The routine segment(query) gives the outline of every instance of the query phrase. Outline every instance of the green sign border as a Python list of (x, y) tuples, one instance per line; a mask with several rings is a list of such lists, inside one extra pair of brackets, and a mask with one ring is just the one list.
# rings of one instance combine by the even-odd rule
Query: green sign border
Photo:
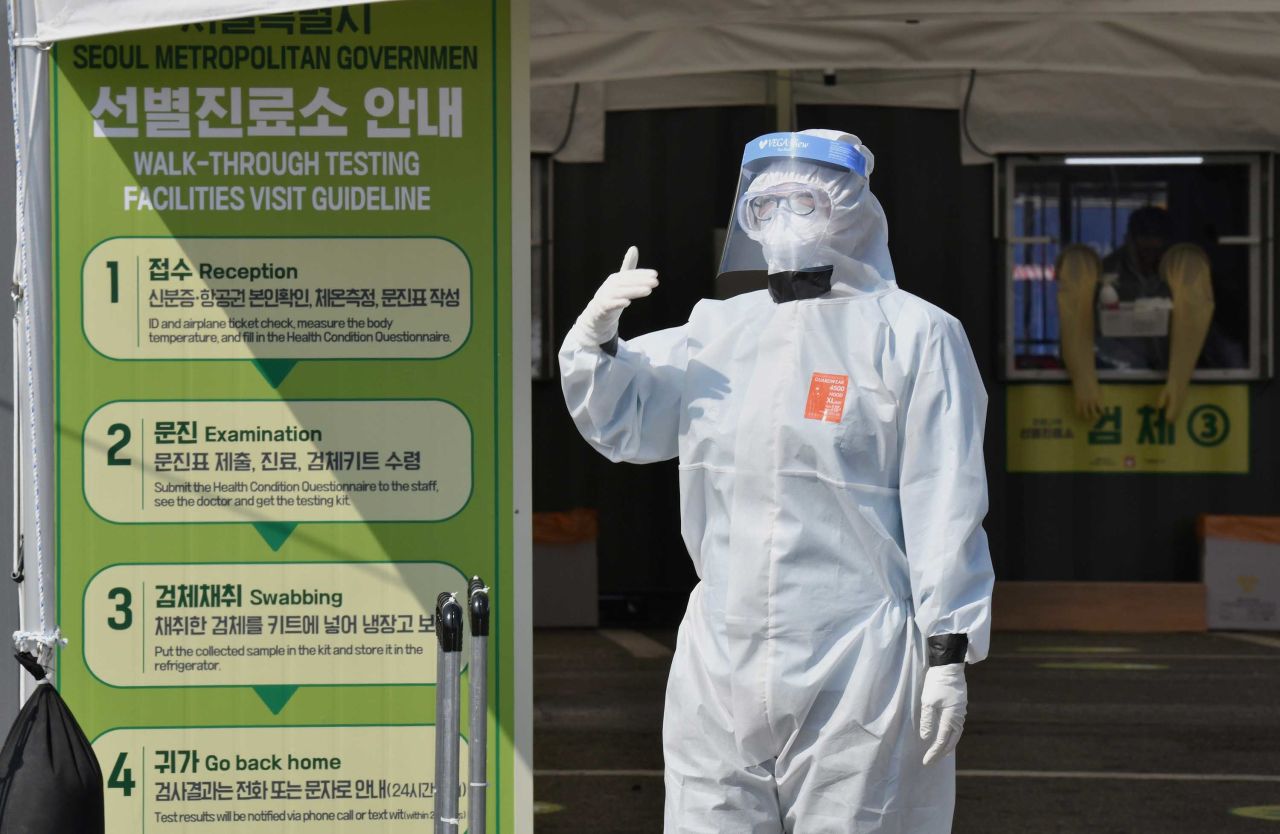
[[(513, 213), (511, 171), (502, 172), (500, 151), (505, 150), (508, 163), (513, 149), (511, 113), (512, 73), (511, 37), (516, 27), (512, 19), (512, 6), (527, 13), (527, 5), (520, 0), (499, 4), (498, 0), (490, 0), (490, 93), (493, 133), (490, 139), (492, 151), (492, 251), (493, 426), (494, 506), (491, 615), (495, 663), (490, 671), (495, 697), (489, 705), (495, 730), (492, 761), (494, 778), (495, 832), (503, 831), (510, 813), (512, 830), (521, 826), (513, 808), (504, 809), (503, 794), (516, 788), (505, 781), (507, 766), (519, 783), (521, 766), (516, 741), (519, 730), (504, 721), (506, 703), (512, 703), (511, 720), (523, 718), (516, 704), (521, 696), (503, 676), (504, 664), (515, 660), (504, 655), (505, 608), (516, 603), (501, 592), (509, 587), (513, 598), (520, 590), (514, 587), (516, 573), (513, 510), (515, 506), (514, 482), (506, 484), (507, 496), (501, 476), (504, 450), (510, 450), (509, 468), (517, 464), (514, 444), (512, 402), (515, 398), (512, 356), (515, 351), (511, 294), (499, 295), (499, 273), (513, 270), (509, 236), (504, 248), (501, 228), (511, 229)], [(63, 461), (60, 376), (62, 330), (58, 313), (61, 309), (58, 122), (58, 43), (53, 44), (49, 62), (51, 170), (50, 211), (52, 215), (52, 315), (54, 427), (53, 471), (56, 485)], [(64, 601), (62, 578), (62, 489), (54, 486), (54, 502), (56, 614), (60, 620)], [(501, 557), (505, 536), (510, 539), (512, 557), (504, 567)], [(509, 744), (514, 758), (510, 766), (504, 764), (504, 746)], [(61, 669), (54, 669), (55, 684), (61, 686)], [(503, 400), (503, 381), (508, 383), (510, 398)], [(504, 333), (510, 343), (502, 350)], [(499, 60), (500, 28), (502, 52)], [(530, 770), (523, 778), (531, 780)]]

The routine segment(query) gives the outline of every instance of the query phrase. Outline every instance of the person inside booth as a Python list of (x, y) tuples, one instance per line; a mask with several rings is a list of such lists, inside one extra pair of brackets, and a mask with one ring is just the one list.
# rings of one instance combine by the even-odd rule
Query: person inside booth
[(1102, 414), (1102, 398), (1097, 369), (1167, 371), (1167, 381), (1156, 402), (1170, 421), (1179, 414), (1214, 315), (1214, 299), (1208, 255), (1201, 247), (1191, 243), (1174, 243), (1171, 218), (1164, 208), (1148, 205), (1134, 211), (1129, 217), (1124, 243), (1103, 259), (1086, 244), (1065, 245), (1056, 263), (1062, 355), (1072, 380), (1077, 414), (1094, 421)]

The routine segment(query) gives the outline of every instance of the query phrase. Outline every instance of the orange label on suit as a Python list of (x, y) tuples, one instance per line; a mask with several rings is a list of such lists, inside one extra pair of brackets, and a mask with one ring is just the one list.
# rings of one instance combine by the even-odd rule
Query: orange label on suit
[(849, 379), (846, 375), (813, 373), (805, 410), (805, 418), (829, 422), (841, 422)]

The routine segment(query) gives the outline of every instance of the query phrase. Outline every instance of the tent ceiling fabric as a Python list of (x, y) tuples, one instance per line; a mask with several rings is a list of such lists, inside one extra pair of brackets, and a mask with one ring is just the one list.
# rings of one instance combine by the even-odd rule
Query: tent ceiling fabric
[[(701, 0), (531, 0), (530, 31), (532, 130), (535, 150), (552, 151), (563, 137), (574, 83), (580, 87), (571, 134), (560, 158), (569, 162), (602, 159), (604, 114), (607, 110), (769, 103), (771, 70), (798, 70), (794, 90), (797, 103), (836, 103), (957, 108), (962, 101), (969, 70), (979, 72), (968, 121), (976, 141), (991, 151), (1172, 150), (1280, 149), (1280, 0)], [(353, 3), (337, 0), (33, 0), (40, 41)], [(818, 70), (837, 67), (838, 84), (824, 87)], [(982, 158), (966, 147), (966, 160)]]
[(36, 38), (45, 43), (104, 34), (273, 13), (351, 5), (356, 5), (350, 0), (35, 0), (36, 18)]
[(604, 160), (604, 122), (605, 116), (604, 83), (585, 83), (578, 85), (578, 96), (574, 99), (574, 85), (550, 85), (531, 89), (530, 110), (530, 150), (536, 154), (555, 153), (558, 162), (596, 162)]
[[(793, 70), (795, 102), (960, 108), (970, 70), (978, 71), (968, 122), (975, 141), (991, 152), (1280, 150), (1280, 2), (1269, 0), (967, 0), (920, 2), (885, 0), (707, 0), (693, 5), (680, 0), (533, 0), (531, 15), (531, 82), (535, 87), (604, 81), (604, 110), (769, 103), (769, 71)], [(821, 69), (837, 68), (837, 85), (823, 86)], [(984, 161), (982, 155), (960, 142), (965, 161)]]
[[(592, 26), (581, 14), (585, 0), (541, 0), (533, 8), (531, 54), (533, 83), (613, 80), (652, 76), (750, 70), (819, 69), (824, 67), (1088, 72), (1131, 76), (1230, 81), (1280, 89), (1279, 13), (1113, 14), (1096, 16), (1040, 14), (1002, 14), (962, 13), (872, 16), (836, 12), (820, 1), (783, 3), (771, 13), (743, 13), (741, 3), (721, 0), (685, 5), (675, 0), (656, 0), (633, 18), (621, 18), (611, 0), (593, 0), (600, 13)], [(580, 14), (569, 16), (556, 13), (563, 4)]]

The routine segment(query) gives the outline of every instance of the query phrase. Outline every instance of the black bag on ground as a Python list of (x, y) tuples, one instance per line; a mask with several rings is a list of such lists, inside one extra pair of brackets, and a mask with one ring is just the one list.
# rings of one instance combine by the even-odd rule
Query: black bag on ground
[[(91, 745), (60, 695), (51, 684), (41, 683), (21, 710), (0, 751), (0, 834), (105, 834), (102, 773)], [(18, 659), (39, 681), (45, 673), (28, 653)]]

